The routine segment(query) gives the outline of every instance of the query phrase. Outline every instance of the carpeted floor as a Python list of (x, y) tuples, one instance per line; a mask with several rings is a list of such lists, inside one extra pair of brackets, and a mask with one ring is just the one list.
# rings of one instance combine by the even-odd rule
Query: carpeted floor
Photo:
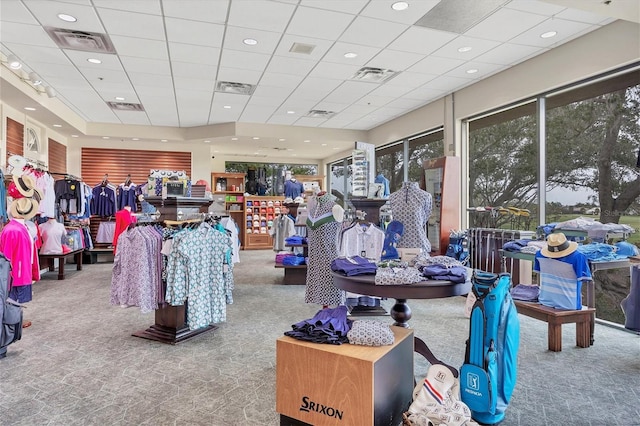
[[(130, 333), (145, 329), (154, 322), (154, 314), (141, 314), (137, 308), (122, 308), (108, 304), (112, 263), (85, 264), (82, 272), (69, 265), (66, 280), (56, 281), (56, 273), (48, 273), (34, 287), (34, 300), (28, 304), (24, 315), (34, 324), (24, 331), (22, 340), (10, 346), (7, 358), (0, 360), (0, 425), (154, 425), (273, 426), (279, 424), (275, 406), (275, 340), (295, 322), (312, 317), (319, 306), (303, 304), (304, 286), (285, 286), (280, 284), (283, 271), (273, 268), (273, 251), (243, 251), (235, 270), (234, 304), (228, 306), (226, 323), (220, 324), (219, 329), (174, 346), (134, 337)], [(598, 324), (595, 329), (595, 345), (587, 350), (575, 347), (575, 329), (572, 324), (563, 327), (563, 352), (547, 352), (546, 324), (521, 315), (521, 344), (517, 385), (503, 425), (564, 425), (623, 426), (640, 425), (640, 336)], [(462, 364), (468, 321), (463, 315), (464, 297), (409, 302), (413, 312), (411, 323), (416, 335), (424, 339), (442, 360), (456, 366)], [(419, 379), (425, 375), (429, 364), (416, 354), (413, 374)], [(388, 309), (392, 300), (382, 302)], [(375, 317), (388, 322), (390, 317)]]

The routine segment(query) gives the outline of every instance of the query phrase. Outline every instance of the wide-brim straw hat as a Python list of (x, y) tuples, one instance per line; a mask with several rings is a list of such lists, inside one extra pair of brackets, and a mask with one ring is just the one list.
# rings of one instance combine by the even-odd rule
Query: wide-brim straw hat
[(16, 188), (19, 192), (21, 194), (25, 197), (32, 197), (36, 189), (36, 184), (35, 180), (32, 176), (28, 175), (13, 175), (13, 182)]
[(20, 198), (13, 201), (10, 206), (9, 210), (11, 217), (16, 218), (22, 218), (26, 220), (30, 219), (38, 213), (39, 203), (35, 200), (31, 198)]
[(566, 256), (576, 251), (578, 247), (577, 243), (572, 241), (568, 241), (564, 233), (551, 233), (547, 238), (547, 247), (541, 249), (541, 253), (546, 257), (553, 258), (558, 258)]

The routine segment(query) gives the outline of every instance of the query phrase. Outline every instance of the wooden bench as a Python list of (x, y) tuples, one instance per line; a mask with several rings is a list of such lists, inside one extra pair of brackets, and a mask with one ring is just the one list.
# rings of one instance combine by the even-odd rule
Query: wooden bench
[(592, 326), (595, 321), (595, 308), (585, 307), (581, 310), (561, 310), (549, 307), (533, 302), (526, 302), (518, 300), (514, 300), (518, 313), (543, 321), (548, 322), (548, 350), (558, 352), (562, 351), (562, 332), (561, 328), (562, 324), (572, 323), (576, 323), (576, 346), (583, 348), (589, 347), (593, 344), (592, 333)]
[(84, 249), (79, 249), (68, 253), (56, 254), (40, 254), (39, 256), (41, 263), (47, 262), (49, 271), (55, 271), (54, 259), (58, 259), (58, 280), (63, 280), (65, 275), (65, 265), (66, 259), (73, 256), (76, 264), (76, 270), (81, 271), (82, 269), (82, 258)]

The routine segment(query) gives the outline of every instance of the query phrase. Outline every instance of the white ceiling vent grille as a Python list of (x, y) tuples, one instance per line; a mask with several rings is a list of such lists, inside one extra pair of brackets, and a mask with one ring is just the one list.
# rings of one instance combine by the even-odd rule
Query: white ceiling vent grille
[(354, 80), (376, 83), (382, 83), (387, 81), (400, 73), (389, 69), (385, 69), (372, 67), (363, 67), (356, 72), (351, 78)]
[(246, 95), (250, 95), (255, 91), (255, 86), (250, 84), (234, 82), (222, 81), (218, 81), (216, 85), (215, 90), (217, 92), (236, 94)]
[(327, 118), (327, 119), (334, 116), (335, 112), (331, 111), (319, 110), (311, 110), (307, 113), (306, 117), (319, 118)]
[(119, 111), (144, 111), (144, 108), (142, 104), (135, 103), (115, 102), (107, 102), (107, 103), (111, 109)]
[(50, 36), (60, 48), (110, 54), (115, 54), (116, 50), (107, 34), (91, 32), (51, 27), (45, 27), (45, 29)]
[(296, 53), (310, 55), (316, 46), (314, 45), (294, 42), (291, 47), (289, 51), (293, 53)]

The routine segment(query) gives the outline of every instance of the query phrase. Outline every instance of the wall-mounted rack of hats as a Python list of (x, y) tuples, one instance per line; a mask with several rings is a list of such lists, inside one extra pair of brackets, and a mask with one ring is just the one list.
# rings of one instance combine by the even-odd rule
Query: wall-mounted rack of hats
[(270, 232), (276, 216), (281, 213), (284, 197), (260, 196), (246, 196), (244, 199), (244, 249), (273, 249), (273, 241)]

